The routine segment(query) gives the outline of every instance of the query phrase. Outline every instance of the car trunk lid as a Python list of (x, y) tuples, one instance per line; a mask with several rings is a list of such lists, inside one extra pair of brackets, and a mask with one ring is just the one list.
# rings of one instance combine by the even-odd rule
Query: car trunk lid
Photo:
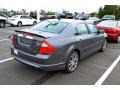
[(46, 33), (43, 32), (35, 31), (34, 31), (26, 29), (27, 30), (15, 31), (17, 34), (15, 36), (15, 40), (14, 47), (19, 50), (22, 51), (26, 52), (30, 54), (35, 54), (33, 55), (37, 54), (41, 44), (42, 40), (55, 36), (56, 36), (56, 34), (52, 34), (44, 32)]

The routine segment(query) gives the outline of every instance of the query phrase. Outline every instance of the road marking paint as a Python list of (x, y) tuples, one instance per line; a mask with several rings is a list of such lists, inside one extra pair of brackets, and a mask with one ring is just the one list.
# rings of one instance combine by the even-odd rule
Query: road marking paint
[(10, 39), (0, 39), (0, 42), (4, 41), (8, 41)]
[(12, 60), (14, 58), (7, 58), (9, 59), (0, 60), (0, 63), (6, 62)]
[(120, 55), (111, 65), (106, 71), (99, 79), (95, 84), (96, 85), (102, 85), (102, 84), (106, 79), (115, 67), (118, 63), (120, 60)]

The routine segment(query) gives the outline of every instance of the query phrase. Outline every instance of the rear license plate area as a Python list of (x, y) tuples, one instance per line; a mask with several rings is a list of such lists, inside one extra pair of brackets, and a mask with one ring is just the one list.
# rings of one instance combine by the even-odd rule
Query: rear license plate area
[(20, 37), (18, 38), (19, 44), (20, 44), (30, 47), (31, 45), (33, 40), (31, 39), (29, 39), (24, 37)]

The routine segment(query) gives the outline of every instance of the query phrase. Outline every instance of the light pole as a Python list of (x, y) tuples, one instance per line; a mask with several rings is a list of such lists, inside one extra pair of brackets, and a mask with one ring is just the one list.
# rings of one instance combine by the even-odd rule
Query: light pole
[(40, 11), (41, 10), (37, 9), (37, 20), (38, 24), (40, 21)]

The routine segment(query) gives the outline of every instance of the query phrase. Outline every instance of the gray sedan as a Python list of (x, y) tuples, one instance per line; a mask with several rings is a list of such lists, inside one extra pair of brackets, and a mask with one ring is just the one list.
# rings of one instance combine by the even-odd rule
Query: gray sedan
[(17, 31), (12, 35), (11, 40), (11, 53), (15, 60), (19, 61), (25, 64), (39, 68), (45, 70), (49, 71), (58, 70), (64, 70), (68, 72), (74, 72), (77, 67), (80, 59), (84, 58), (98, 51), (104, 51), (106, 47), (106, 40), (103, 32), (97, 29), (96, 28), (95, 26), (89, 23), (80, 20), (60, 19), (62, 20), (52, 19), (50, 20), (48, 19), (32, 27), (33, 28)]

